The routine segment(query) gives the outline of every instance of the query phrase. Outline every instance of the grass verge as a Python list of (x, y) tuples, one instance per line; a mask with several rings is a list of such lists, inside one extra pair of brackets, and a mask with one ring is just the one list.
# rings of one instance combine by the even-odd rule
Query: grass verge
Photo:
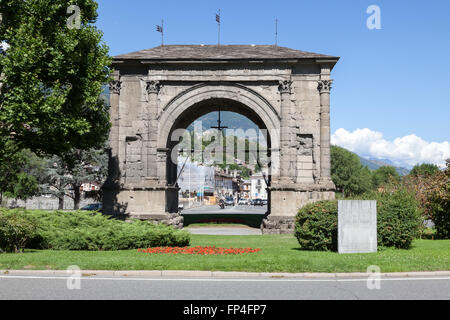
[(215, 256), (148, 254), (140, 253), (135, 250), (113, 251), (71, 251), (27, 250), (21, 254), (0, 254), (0, 269), (64, 269), (72, 265), (78, 265), (81, 269), (102, 270), (199, 270), (265, 272), (366, 272), (368, 266), (373, 265), (379, 266), (382, 272), (425, 271), (450, 270), (450, 240), (415, 240), (410, 250), (393, 249), (386, 249), (377, 253), (363, 254), (350, 254), (342, 255), (332, 252), (315, 252), (299, 250), (298, 241), (291, 235), (228, 236), (192, 235), (191, 246), (207, 246), (243, 248), (247, 247), (256, 248), (262, 248), (261, 252), (234, 256)]

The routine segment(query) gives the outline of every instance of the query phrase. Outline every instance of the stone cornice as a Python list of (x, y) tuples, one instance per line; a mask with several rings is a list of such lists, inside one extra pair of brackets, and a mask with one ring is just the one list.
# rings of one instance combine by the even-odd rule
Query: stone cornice
[(306, 184), (298, 183), (288, 184), (284, 184), (275, 182), (270, 186), (268, 188), (269, 190), (274, 191), (294, 191), (298, 192), (317, 191), (335, 191), (336, 188), (334, 184), (329, 182), (325, 183), (322, 182)]

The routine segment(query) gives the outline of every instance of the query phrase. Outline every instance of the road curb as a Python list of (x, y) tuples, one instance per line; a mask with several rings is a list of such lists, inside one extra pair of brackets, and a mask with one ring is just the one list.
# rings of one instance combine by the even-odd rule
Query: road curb
[[(174, 277), (193, 278), (210, 278), (214, 279), (227, 278), (247, 278), (292, 279), (296, 278), (305, 279), (338, 278), (366, 278), (374, 273), (363, 273), (359, 272), (349, 273), (294, 273), (240, 272), (210, 271), (176, 270), (124, 270), (120, 271), (104, 270), (80, 270), (82, 277), (100, 276), (107, 277), (137, 277), (160, 278)], [(0, 275), (23, 276), (69, 276), (74, 273), (69, 270), (0, 270)], [(429, 277), (450, 276), (450, 271), (426, 271), (422, 272), (401, 272), (381, 273), (381, 278), (398, 278)]]

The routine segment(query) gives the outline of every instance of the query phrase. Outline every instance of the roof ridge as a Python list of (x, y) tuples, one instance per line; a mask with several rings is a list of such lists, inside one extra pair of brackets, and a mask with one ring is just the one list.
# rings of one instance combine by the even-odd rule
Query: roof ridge
[(286, 59), (321, 58), (340, 59), (337, 57), (294, 49), (288, 47), (265, 44), (226, 44), (222, 45), (206, 44), (168, 44), (170, 45), (159, 46), (119, 55), (114, 57), (116, 59), (166, 59), (170, 60), (187, 59), (193, 59), (198, 60), (204, 59), (208, 60), (221, 59), (227, 59), (231, 60), (238, 59)]

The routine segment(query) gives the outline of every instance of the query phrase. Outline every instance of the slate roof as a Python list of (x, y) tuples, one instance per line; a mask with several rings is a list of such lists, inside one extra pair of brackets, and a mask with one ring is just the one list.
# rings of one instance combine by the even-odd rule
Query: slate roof
[(268, 60), (291, 59), (314, 59), (318, 58), (327, 59), (339, 59), (337, 57), (314, 53), (291, 49), (289, 48), (271, 45), (179, 45), (165, 45), (130, 53), (115, 56), (114, 60), (206, 60)]

